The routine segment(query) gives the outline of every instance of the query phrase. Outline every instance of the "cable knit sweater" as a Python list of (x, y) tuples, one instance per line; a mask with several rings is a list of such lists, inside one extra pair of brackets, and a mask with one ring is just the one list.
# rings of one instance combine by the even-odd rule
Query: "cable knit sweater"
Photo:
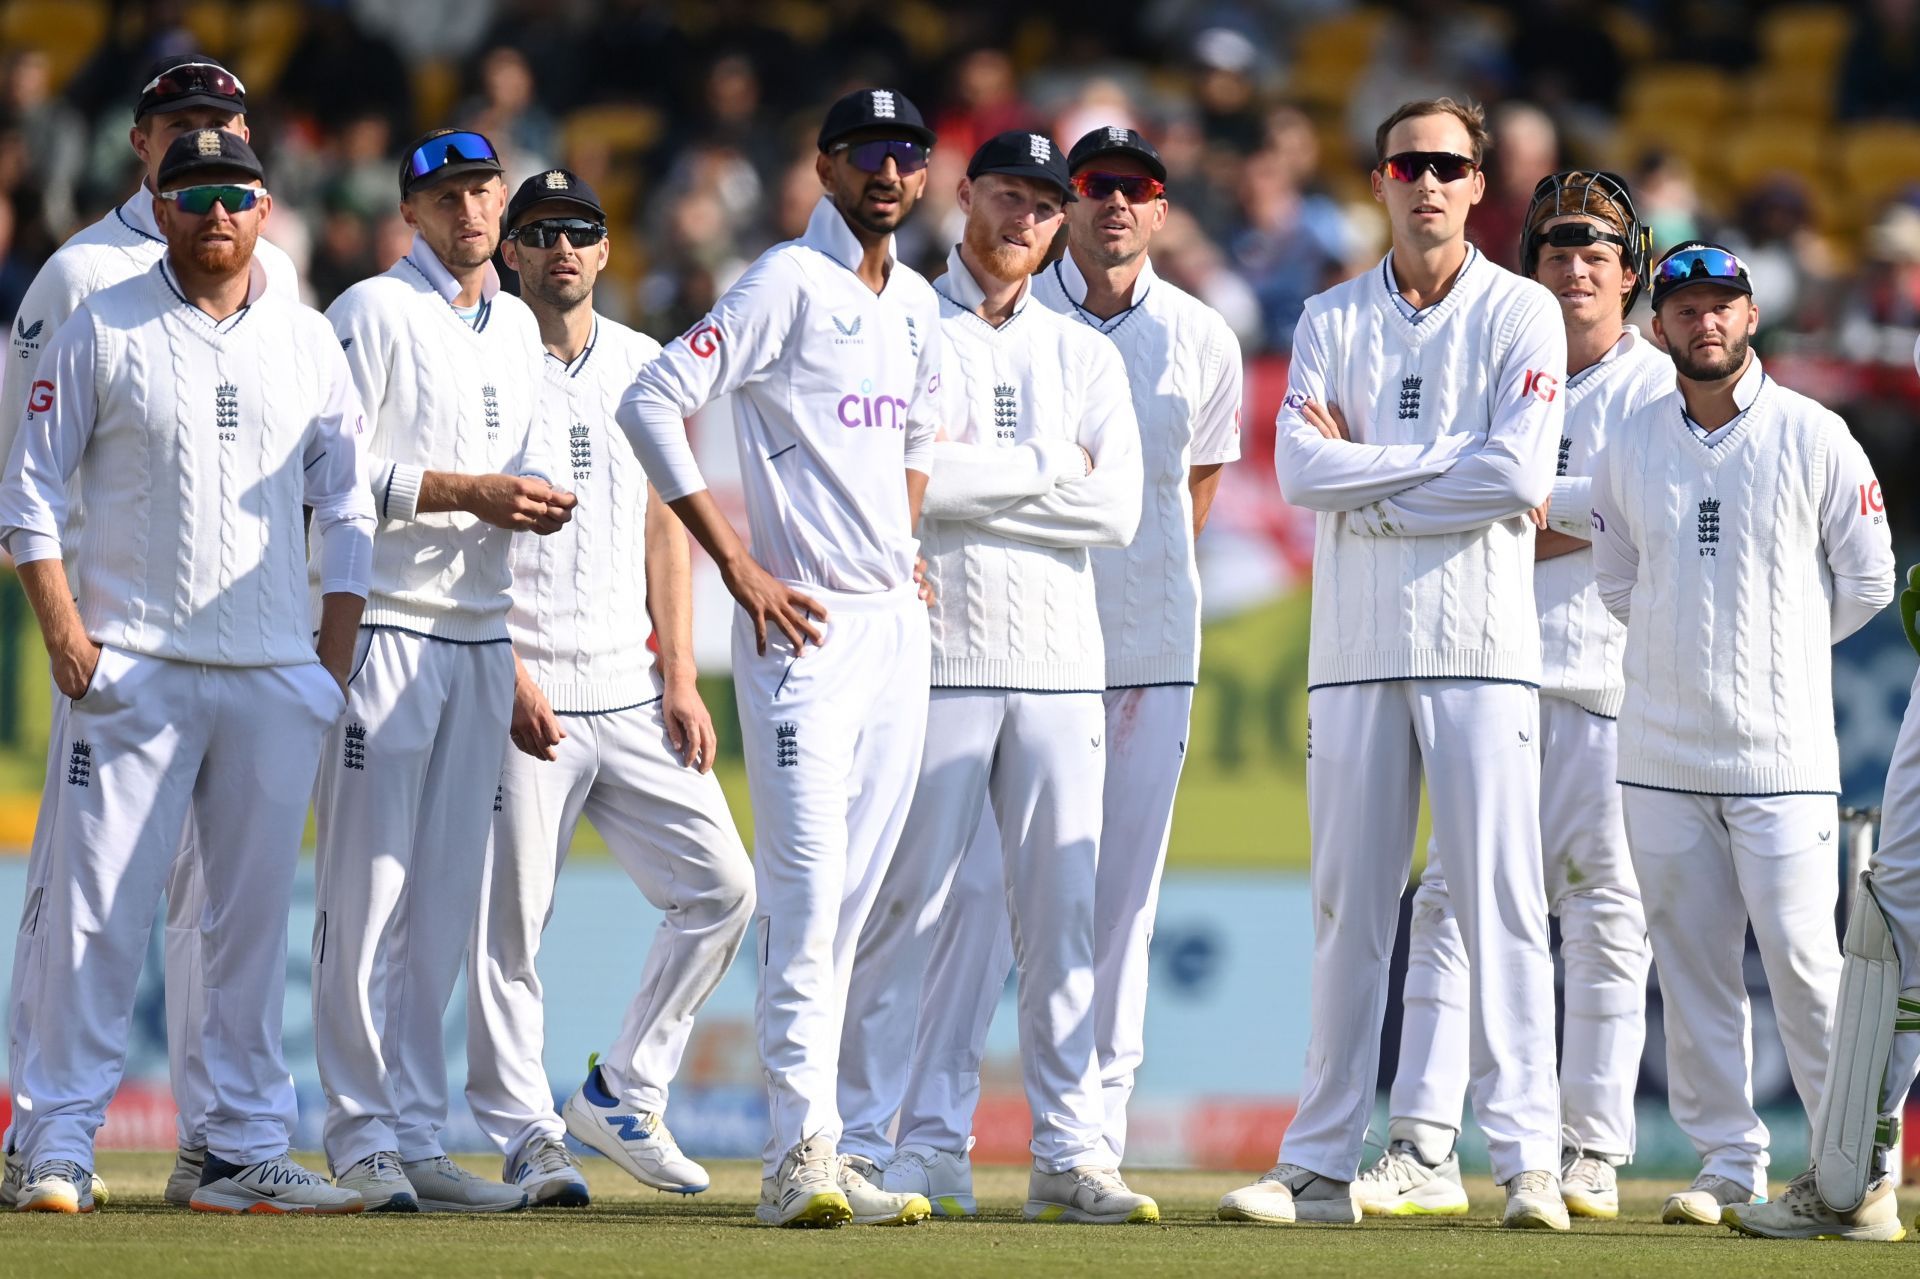
[(510, 533), (463, 512), (418, 514), (417, 504), (424, 471), (553, 475), (536, 442), (534, 426), (543, 380), (538, 326), (523, 302), (502, 292), (490, 266), (477, 327), (458, 317), (446, 296), (447, 274), (418, 236), (411, 252), (386, 272), (347, 289), (327, 311), (371, 421), (364, 445), (379, 527), (364, 625), (385, 625), (464, 643), (507, 640)]
[(922, 512), (921, 543), (938, 596), (931, 615), (933, 686), (1099, 692), (1105, 688), (1106, 661), (1089, 547), (1127, 545), (1139, 523), (1142, 486), (1139, 432), (1120, 355), (1109, 340), (1038, 304), (1027, 287), (1010, 319), (995, 329), (973, 311), (984, 296), (955, 248), (938, 282), (946, 357), (940, 412), (950, 439), (934, 445), (934, 462)]
[(648, 607), (644, 532), (648, 482), (629, 440), (614, 422), (614, 411), (639, 370), (661, 351), (657, 341), (598, 315), (588, 345), (570, 365), (545, 354), (540, 427), (542, 452), (562, 463), (560, 483), (580, 498), (570, 525), (552, 537), (516, 536), (511, 553), (513, 584), (509, 627), (516, 651), (556, 712), (582, 715), (636, 706), (659, 695), (652, 676), (654, 657), (646, 642), (652, 628)]
[(1033, 294), (1043, 304), (1106, 336), (1121, 353), (1142, 438), (1143, 500), (1139, 531), (1125, 548), (1094, 548), (1092, 558), (1110, 688), (1197, 682), (1201, 636), (1200, 577), (1194, 543), (1190, 467), (1238, 459), (1243, 375), (1240, 344), (1219, 314), (1198, 299), (1159, 278), (1147, 261), (1135, 281), (1132, 306), (1105, 320), (1082, 309), (1088, 285), (1069, 254), (1035, 278)]

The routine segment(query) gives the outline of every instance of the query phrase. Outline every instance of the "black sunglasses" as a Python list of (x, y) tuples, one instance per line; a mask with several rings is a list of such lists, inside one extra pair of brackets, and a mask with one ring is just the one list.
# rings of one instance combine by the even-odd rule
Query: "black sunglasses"
[(1408, 151), (1385, 157), (1380, 166), (1390, 176), (1399, 181), (1409, 183), (1416, 182), (1424, 172), (1431, 171), (1441, 183), (1450, 183), (1462, 179), (1477, 169), (1478, 165), (1471, 158), (1448, 152)]
[(563, 234), (573, 248), (585, 248), (600, 242), (607, 236), (607, 228), (604, 224), (576, 218), (539, 219), (508, 232), (508, 238), (540, 250), (552, 249)]
[(892, 158), (902, 176), (923, 171), (929, 162), (929, 149), (917, 141), (905, 139), (879, 139), (855, 143), (847, 142), (836, 143), (829, 148), (830, 153), (847, 152), (853, 167), (870, 174), (877, 174), (883, 169), (888, 158)]

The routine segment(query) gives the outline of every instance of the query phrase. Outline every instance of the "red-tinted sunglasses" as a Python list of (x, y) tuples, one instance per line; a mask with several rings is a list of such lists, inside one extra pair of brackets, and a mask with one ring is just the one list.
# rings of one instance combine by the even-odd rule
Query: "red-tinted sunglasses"
[(221, 97), (244, 99), (246, 90), (243, 83), (225, 68), (209, 63), (188, 63), (165, 70), (148, 82), (141, 91), (143, 98), (149, 95), (165, 98), (171, 98), (203, 93)]
[(1450, 183), (1466, 177), (1477, 169), (1478, 165), (1470, 158), (1449, 152), (1409, 151), (1386, 157), (1381, 164), (1382, 170), (1395, 180), (1413, 184), (1424, 172), (1431, 171), (1441, 183)]
[(1117, 190), (1125, 195), (1129, 203), (1136, 204), (1163, 197), (1166, 184), (1150, 176), (1118, 174), (1102, 172), (1082, 172), (1072, 176), (1071, 181), (1074, 190), (1080, 197), (1093, 201), (1104, 201)]

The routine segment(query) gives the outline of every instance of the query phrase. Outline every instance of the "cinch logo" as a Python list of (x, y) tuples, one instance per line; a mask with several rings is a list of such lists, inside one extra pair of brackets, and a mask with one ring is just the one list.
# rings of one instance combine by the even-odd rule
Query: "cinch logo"
[(702, 323), (685, 335), (684, 339), (694, 354), (700, 358), (710, 358), (716, 351), (722, 340), (721, 331), (713, 323)]
[(848, 428), (879, 428), (903, 430), (906, 424), (905, 417), (909, 402), (899, 397), (885, 394), (871, 395), (872, 382), (862, 382), (860, 393), (844, 395), (837, 404), (837, 416), (842, 425)]
[(1558, 386), (1558, 379), (1551, 374), (1541, 371), (1529, 370), (1525, 375), (1522, 392), (1523, 396), (1531, 395), (1549, 404), (1556, 397)]
[(29, 412), (43, 413), (49, 410), (54, 402), (55, 384), (50, 380), (37, 380), (31, 384), (27, 406)]
[(1859, 513), (1863, 516), (1875, 513), (1882, 513), (1885, 509), (1884, 498), (1880, 483), (1876, 480), (1868, 484), (1859, 486), (1860, 509)]

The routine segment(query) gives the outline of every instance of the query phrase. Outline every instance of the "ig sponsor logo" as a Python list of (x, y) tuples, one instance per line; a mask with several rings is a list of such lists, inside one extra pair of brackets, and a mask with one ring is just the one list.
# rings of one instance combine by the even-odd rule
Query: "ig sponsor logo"
[(685, 334), (684, 340), (696, 356), (703, 359), (710, 358), (715, 354), (722, 339), (722, 334), (718, 327), (710, 322), (704, 322)]
[(34, 413), (44, 413), (52, 407), (55, 397), (55, 387), (54, 382), (42, 379), (32, 383), (27, 404), (28, 411)]

